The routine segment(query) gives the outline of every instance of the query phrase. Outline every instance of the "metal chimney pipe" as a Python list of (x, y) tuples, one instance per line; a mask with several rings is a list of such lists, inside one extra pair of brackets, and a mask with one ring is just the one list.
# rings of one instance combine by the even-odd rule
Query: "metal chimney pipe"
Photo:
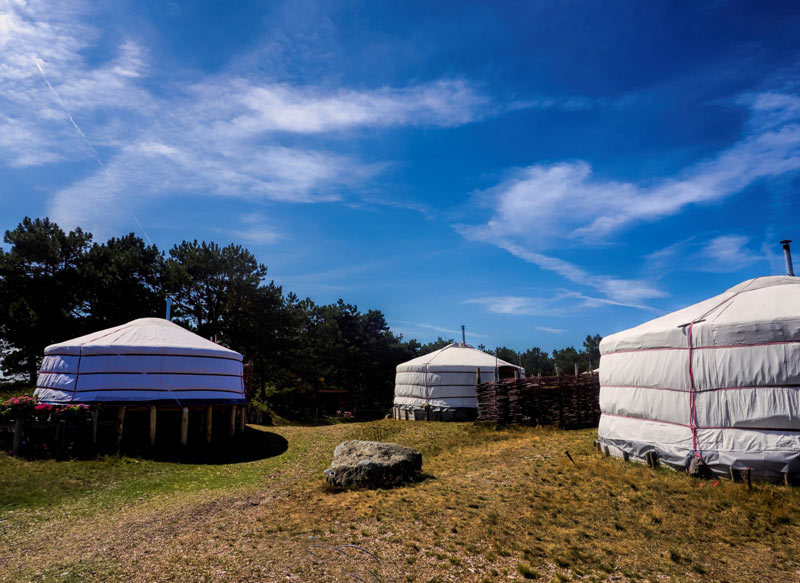
[(462, 335), (462, 343), (465, 344), (466, 344), (465, 335), (465, 325), (461, 325)]
[(166, 302), (166, 320), (171, 320), (171, 309), (172, 299), (171, 297), (167, 297)]
[(784, 240), (780, 242), (783, 248), (786, 268), (786, 275), (790, 276), (794, 276), (791, 254), (790, 246), (791, 240)]

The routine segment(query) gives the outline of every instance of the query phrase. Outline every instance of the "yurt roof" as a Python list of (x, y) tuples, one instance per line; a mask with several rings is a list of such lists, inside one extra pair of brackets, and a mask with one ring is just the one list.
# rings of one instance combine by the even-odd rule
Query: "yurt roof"
[(116, 327), (110, 328), (49, 346), (45, 348), (45, 355), (136, 354), (195, 356), (206, 356), (242, 360), (242, 355), (199, 336), (172, 322), (159, 318), (141, 318)]
[(800, 278), (791, 276), (766, 276), (748, 280), (729, 289), (721, 294), (627, 330), (605, 337), (601, 343), (601, 354), (658, 347), (685, 347), (687, 343), (687, 327), (693, 321), (695, 330), (703, 329), (709, 331), (696, 338), (706, 345), (739, 345), (778, 340), (783, 341), (800, 341)]
[(475, 348), (467, 343), (452, 343), (440, 349), (398, 365), (398, 370), (407, 367), (412, 367), (428, 365), (434, 365), (438, 367), (454, 366), (483, 367), (494, 367), (505, 366), (517, 368), (521, 368)]

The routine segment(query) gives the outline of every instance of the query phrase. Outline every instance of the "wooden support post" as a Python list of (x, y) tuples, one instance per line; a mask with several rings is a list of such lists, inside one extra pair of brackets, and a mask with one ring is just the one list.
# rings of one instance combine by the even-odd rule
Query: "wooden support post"
[(746, 470), (746, 478), (748, 489), (752, 489), (751, 476), (751, 469), (748, 467)]
[(606, 457), (607, 457), (610, 455), (610, 451), (607, 445), (603, 447), (603, 452)]
[(576, 378), (577, 379), (579, 375), (578, 366), (577, 362), (575, 362), (574, 365), (574, 375)]
[(16, 456), (19, 452), (21, 445), (23, 426), (23, 417), (18, 417), (15, 421), (13, 438), (12, 447), (12, 453)]
[(629, 454), (628, 452), (623, 450), (623, 460), (626, 462), (630, 461), (629, 460)]
[(59, 450), (63, 450), (65, 447), (66, 421), (63, 418), (57, 422), (56, 433), (56, 445)]
[(126, 410), (126, 406), (123, 405), (118, 408), (118, 412), (116, 428), (116, 448), (119, 449), (122, 443), (124, 428), (124, 421)]
[(515, 380), (519, 380), (520, 378), (520, 374), (519, 369), (514, 369), (514, 378)]
[(157, 419), (157, 408), (154, 406), (150, 406), (149, 432), (149, 439), (150, 447), (154, 447), (156, 441)]
[(205, 436), (207, 444), (212, 444), (213, 416), (213, 406), (209, 405), (206, 410), (205, 427)]
[(730, 479), (732, 482), (736, 482), (736, 475), (733, 466), (729, 466), (729, 473)]
[(100, 411), (99, 407), (93, 411), (92, 420), (92, 448), (95, 449), (97, 448), (97, 441), (98, 431), (99, 415)]
[(239, 428), (241, 433), (244, 433), (246, 426), (247, 419), (246, 416), (246, 410), (247, 406), (243, 405), (240, 409), (239, 420)]
[(789, 473), (787, 472), (783, 474), (784, 479), (784, 483), (787, 487), (790, 486), (790, 482)]
[(181, 431), (181, 446), (184, 447), (187, 445), (188, 441), (189, 415), (189, 409), (185, 407), (182, 408)]
[(237, 407), (238, 406), (234, 405), (231, 407), (230, 416), (229, 430), (228, 435), (229, 439), (233, 439), (235, 435), (237, 423)]

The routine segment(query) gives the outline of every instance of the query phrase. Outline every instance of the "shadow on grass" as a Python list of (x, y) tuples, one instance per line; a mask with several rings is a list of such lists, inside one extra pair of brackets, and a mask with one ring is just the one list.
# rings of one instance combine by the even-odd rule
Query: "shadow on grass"
[(231, 440), (227, 440), (209, 445), (205, 444), (198, 444), (184, 448), (173, 445), (169, 447), (158, 447), (154, 450), (144, 449), (129, 451), (122, 451), (127, 455), (135, 455), (142, 458), (157, 461), (167, 461), (177, 463), (218, 465), (251, 462), (278, 456), (284, 453), (288, 448), (288, 442), (283, 436), (273, 433), (247, 427), (244, 433)]

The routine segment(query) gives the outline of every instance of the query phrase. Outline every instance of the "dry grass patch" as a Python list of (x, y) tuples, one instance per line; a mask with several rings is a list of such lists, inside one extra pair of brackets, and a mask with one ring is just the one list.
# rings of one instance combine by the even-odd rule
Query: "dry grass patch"
[[(798, 581), (798, 490), (759, 484), (750, 492), (743, 485), (723, 482), (714, 487), (665, 470), (656, 471), (600, 456), (591, 447), (593, 432), (544, 429), (496, 429), (465, 424), (386, 421), (330, 427), (269, 427), (288, 441), (290, 448), (279, 457), (214, 469), (167, 464), (145, 472), (134, 463), (107, 463), (81, 492), (94, 503), (74, 506), (67, 497), (53, 497), (49, 506), (20, 499), (0, 513), (4, 545), (0, 549), (0, 580), (15, 581), (114, 581), (456, 581)], [(321, 477), (337, 442), (353, 438), (390, 440), (421, 449), (428, 480), (390, 490), (332, 492)], [(20, 491), (32, 476), (59, 484), (63, 474), (80, 473), (83, 462), (25, 462), (0, 457), (0, 471), (15, 467), (17, 477), (2, 474), (2, 483)], [(119, 496), (131, 481), (136, 482), (135, 495)], [(566, 458), (568, 449), (577, 464)]]

